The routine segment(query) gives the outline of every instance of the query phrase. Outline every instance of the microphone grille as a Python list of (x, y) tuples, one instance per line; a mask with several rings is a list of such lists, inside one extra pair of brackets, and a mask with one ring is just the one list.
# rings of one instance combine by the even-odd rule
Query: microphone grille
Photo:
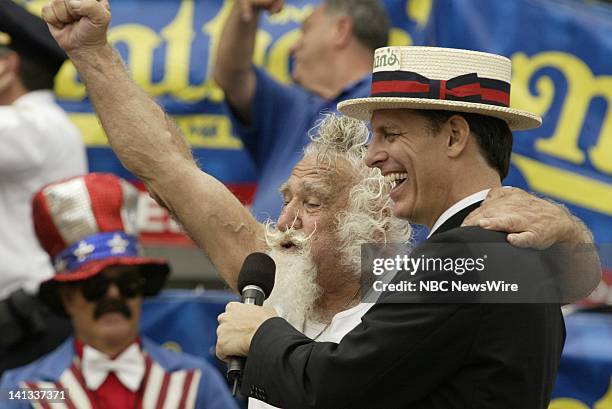
[(261, 288), (264, 291), (266, 299), (269, 296), (274, 285), (275, 277), (275, 271), (276, 267), (272, 258), (264, 253), (256, 252), (248, 255), (244, 260), (238, 279), (238, 287), (239, 293), (242, 293), (243, 288), (248, 285), (255, 285)]

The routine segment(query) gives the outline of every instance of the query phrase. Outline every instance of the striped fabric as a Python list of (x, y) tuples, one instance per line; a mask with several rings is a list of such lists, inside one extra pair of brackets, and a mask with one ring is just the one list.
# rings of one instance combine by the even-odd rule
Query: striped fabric
[[(198, 389), (201, 376), (201, 370), (197, 369), (182, 370), (173, 372), (167, 372), (146, 354), (146, 371), (139, 392), (143, 398), (137, 408), (148, 409), (190, 409), (195, 408)], [(33, 391), (55, 389), (66, 389), (65, 401), (59, 402), (35, 401), (31, 403), (34, 408), (47, 409), (97, 409), (95, 398), (87, 388), (78, 366), (78, 358), (75, 359), (71, 366), (64, 371), (56, 383), (48, 382), (25, 382), (21, 384), (22, 387)]]

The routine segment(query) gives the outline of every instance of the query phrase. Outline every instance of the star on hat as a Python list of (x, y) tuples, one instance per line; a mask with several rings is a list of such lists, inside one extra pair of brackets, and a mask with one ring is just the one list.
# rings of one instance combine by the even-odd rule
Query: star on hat
[(119, 234), (115, 234), (112, 239), (107, 241), (107, 245), (112, 248), (111, 249), (111, 254), (116, 254), (125, 253), (127, 248), (130, 243), (128, 240), (122, 239), (122, 238)]
[(80, 241), (78, 247), (74, 250), (73, 254), (77, 259), (79, 262), (83, 262), (90, 255), (95, 251), (95, 246), (91, 244), (88, 244), (84, 241)]

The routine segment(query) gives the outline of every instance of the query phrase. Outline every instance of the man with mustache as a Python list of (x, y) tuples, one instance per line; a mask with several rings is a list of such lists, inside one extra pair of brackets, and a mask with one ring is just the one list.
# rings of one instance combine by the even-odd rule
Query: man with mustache
[[(267, 249), (265, 230), (220, 182), (199, 170), (181, 133), (158, 105), (131, 81), (118, 55), (106, 41), (106, 32), (110, 19), (110, 7), (107, 1), (80, 0), (76, 1), (54, 0), (44, 8), (43, 13), (56, 40), (68, 53), (86, 84), (92, 101), (101, 120), (112, 147), (127, 168), (143, 181), (154, 198), (176, 217), (194, 240), (209, 256), (229, 285), (235, 288), (237, 271), (248, 253)], [(281, 189), (286, 205), (278, 221), (278, 229), (283, 231), (292, 227), (310, 238), (309, 247), (317, 272), (316, 280), (321, 289), (321, 297), (311, 297), (316, 300), (310, 317), (299, 316), (291, 323), (312, 338), (321, 339), (335, 327), (334, 318), (342, 319), (342, 312), (358, 302), (358, 273), (350, 267), (353, 257), (342, 257), (338, 250), (353, 240), (384, 242), (388, 226), (385, 222), (394, 219), (386, 212), (385, 195), (379, 194), (387, 188), (379, 173), (366, 183), (366, 178), (372, 175), (356, 169), (364, 169), (362, 152), (342, 161), (337, 153), (360, 149), (353, 139), (342, 143), (346, 136), (360, 131), (364, 136), (361, 147), (368, 136), (363, 125), (355, 127), (356, 121), (339, 121), (330, 145), (306, 155), (293, 169), (292, 175)], [(538, 205), (545, 217), (530, 218), (529, 210), (518, 216), (507, 211), (516, 204), (501, 208), (499, 217), (491, 216), (491, 208), (481, 207), (481, 215), (487, 216), (490, 228), (499, 229), (502, 224), (511, 231), (526, 232), (507, 236), (512, 243), (526, 246), (545, 245), (568, 236), (571, 231), (579, 242), (589, 235), (580, 224), (561, 208), (520, 193), (496, 190), (492, 202), (499, 204), (499, 198), (519, 194), (518, 202)], [(373, 214), (381, 223), (373, 228), (374, 234), (359, 235), (349, 228), (339, 228), (348, 206), (354, 206), (356, 219), (351, 223), (357, 225)], [(281, 238), (275, 242), (278, 251), (290, 254), (300, 248), (298, 239)], [(372, 194), (380, 201), (357, 201), (352, 194), (367, 187), (369, 183), (373, 184)], [(333, 337), (325, 339), (337, 341), (359, 321), (360, 315), (356, 314), (354, 319)], [(580, 284), (586, 283), (577, 294), (585, 295), (592, 287), (591, 276), (576, 278)], [(255, 313), (269, 318), (270, 310), (258, 308)], [(250, 316), (241, 324), (247, 326), (261, 318)], [(279, 274), (296, 274), (280, 266)], [(403, 241), (409, 238), (405, 236), (399, 240), (389, 237), (389, 241)]]
[(39, 241), (54, 263), (56, 275), (41, 285), (40, 296), (54, 310), (70, 317), (75, 334), (55, 350), (29, 365), (5, 372), (0, 385), (0, 407), (48, 407), (54, 402), (77, 408), (148, 408), (174, 404), (187, 408), (238, 409), (221, 375), (208, 363), (196, 357), (170, 351), (139, 335), (142, 297), (156, 294), (165, 283), (170, 268), (165, 261), (139, 256), (136, 220), (138, 192), (131, 184), (113, 175), (93, 173), (46, 186), (35, 195), (33, 202), (34, 225)]
[[(231, 356), (249, 356), (241, 388), (272, 404), (295, 408), (418, 408), (422, 409), (479, 408), (547, 409), (565, 339), (565, 329), (559, 303), (565, 298), (559, 295), (561, 263), (531, 249), (521, 249), (511, 246), (502, 232), (462, 226), (466, 217), (507, 176), (512, 148), (512, 131), (537, 128), (542, 120), (535, 114), (510, 108), (511, 60), (502, 56), (475, 51), (432, 47), (387, 47), (377, 50), (370, 97), (346, 101), (338, 105), (342, 113), (361, 120), (371, 120), (373, 134), (365, 161), (394, 182), (390, 192), (395, 216), (428, 226), (431, 232), (426, 241), (407, 254), (411, 260), (450, 261), (450, 267), (421, 268), (416, 271), (399, 269), (388, 289), (339, 343), (315, 343), (263, 308), (233, 303), (219, 318), (217, 353), (221, 359)], [(474, 290), (490, 280), (499, 278), (512, 282), (519, 279), (515, 294)], [(482, 269), (460, 270), (466, 261), (476, 262), (485, 260)], [(562, 252), (563, 261), (582, 256), (569, 247), (569, 254)]]
[[(161, 108), (130, 79), (119, 56), (107, 42), (106, 31), (111, 19), (109, 2), (53, 0), (43, 10), (43, 16), (48, 23), (52, 34), (72, 60), (86, 84), (93, 104), (109, 139), (111, 146), (125, 166), (144, 183), (151, 195), (177, 219), (199, 247), (203, 249), (230, 287), (236, 289), (237, 276), (244, 258), (252, 252), (269, 250), (264, 226), (256, 221), (249, 211), (217, 180), (199, 169), (181, 132)], [(353, 121), (342, 120), (331, 126), (332, 131), (298, 163), (281, 191), (285, 204), (276, 226), (281, 231), (292, 228), (311, 238), (309, 248), (317, 273), (314, 304), (302, 307), (314, 313), (313, 317), (297, 317), (292, 324), (314, 338), (326, 327), (332, 327), (330, 318), (357, 302), (358, 270), (336, 249), (358, 248), (361, 243), (389, 241), (404, 242), (411, 238), (406, 227), (394, 227), (394, 223), (404, 223), (391, 217), (390, 202), (383, 192), (387, 188), (379, 173), (365, 168), (361, 151), (367, 139), (367, 129)], [(512, 244), (524, 246), (547, 246), (572, 232), (577, 241), (590, 237), (583, 224), (561, 208), (522, 192), (491, 191), (490, 207), (486, 201), (470, 222), (477, 223), (479, 218), (488, 220), (490, 228), (509, 231)], [(340, 229), (339, 217), (343, 215), (350, 204), (355, 219), (346, 226), (357, 225), (370, 216), (372, 231), (358, 234), (349, 229)], [(591, 280), (575, 276), (577, 284), (574, 299), (584, 295), (592, 288)], [(276, 242), (276, 255), (284, 253), (291, 259), (291, 244), (282, 240)], [(277, 268), (279, 277), (286, 273), (289, 288), (296, 265)], [(353, 193), (370, 189), (372, 194), (368, 200), (351, 200)], [(321, 152), (334, 153), (322, 164), (317, 161)], [(290, 300), (288, 306), (281, 306), (285, 314), (292, 308)], [(283, 291), (276, 291), (272, 298), (277, 299)], [(549, 217), (529, 217), (535, 213)], [(325, 322), (318, 322), (317, 317), (326, 317)], [(529, 209), (535, 207), (539, 211), (532, 213)], [(393, 227), (396, 232), (386, 232)]]

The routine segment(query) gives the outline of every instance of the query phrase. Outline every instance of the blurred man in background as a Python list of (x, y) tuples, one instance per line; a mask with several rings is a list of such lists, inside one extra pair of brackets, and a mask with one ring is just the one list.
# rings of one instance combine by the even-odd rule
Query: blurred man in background
[(163, 407), (173, 404), (180, 408), (237, 409), (236, 405), (219, 373), (208, 363), (196, 357), (170, 351), (139, 335), (142, 297), (155, 295), (164, 285), (169, 271), (167, 262), (139, 256), (136, 220), (138, 192), (131, 184), (113, 175), (93, 173), (49, 185), (36, 194), (33, 204), (34, 225), (40, 242), (54, 262), (56, 271), (54, 277), (41, 285), (41, 298), (53, 309), (69, 316), (74, 326), (75, 337), (67, 340), (56, 350), (27, 366), (6, 372), (0, 385), (3, 395), (0, 399), (0, 407), (47, 407), (49, 397), (30, 402), (17, 399), (7, 400), (6, 391), (28, 390), (33, 391), (48, 390), (50, 383), (56, 391), (64, 390), (64, 395), (56, 396), (54, 400), (76, 408), (110, 408), (117, 409)]
[(322, 111), (335, 112), (337, 103), (346, 99), (368, 96), (374, 49), (387, 45), (390, 24), (382, 3), (378, 0), (324, 0), (303, 23), (301, 36), (291, 49), (293, 60), (292, 77), (297, 85), (289, 86), (279, 83), (262, 70), (253, 66), (253, 52), (260, 14), (264, 11), (275, 13), (282, 9), (284, 0), (236, 0), (220, 39), (213, 78), (224, 91), (229, 115), (236, 131), (259, 171), (258, 186), (251, 211), (258, 220), (275, 219), (279, 216), (282, 204), (277, 191), (279, 185), (288, 179), (292, 167), (301, 157), (302, 149), (309, 142), (308, 131), (313, 128)]
[(64, 53), (53, 40), (44, 22), (9, 0), (0, 0), (0, 212), (2, 219), (0, 226), (0, 329), (0, 371), (29, 362), (57, 346), (70, 332), (69, 321), (55, 317), (34, 298), (40, 283), (53, 275), (47, 254), (40, 248), (33, 231), (31, 217), (31, 199), (33, 193), (49, 182), (87, 172), (85, 149), (79, 133), (66, 114), (54, 101), (52, 91), (56, 74), (66, 58)]

